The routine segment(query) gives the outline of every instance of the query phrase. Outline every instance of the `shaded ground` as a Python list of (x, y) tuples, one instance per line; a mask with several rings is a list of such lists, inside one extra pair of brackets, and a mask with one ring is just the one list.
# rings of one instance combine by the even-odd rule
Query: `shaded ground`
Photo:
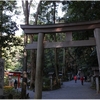
[[(72, 80), (73, 81), (63, 82), (63, 83), (62, 87), (60, 89), (49, 91), (43, 91), (42, 94), (42, 99), (100, 99), (100, 93), (96, 93), (96, 90), (90, 88), (91, 85), (90, 82), (84, 82), (84, 85), (81, 85), (80, 80), (76, 81), (78, 82), (76, 83)], [(27, 92), (29, 93), (30, 99), (33, 99), (34, 97), (35, 92), (31, 91), (28, 90)]]

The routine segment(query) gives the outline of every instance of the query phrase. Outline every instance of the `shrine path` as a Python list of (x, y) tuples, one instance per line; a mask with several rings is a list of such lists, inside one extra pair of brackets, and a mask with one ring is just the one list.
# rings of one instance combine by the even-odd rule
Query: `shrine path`
[[(81, 83), (79, 79), (76, 84), (74, 81), (75, 80), (70, 80), (72, 81), (64, 82), (63, 83), (63, 84), (60, 89), (49, 91), (43, 91), (42, 94), (42, 99), (100, 99), (100, 93), (97, 93), (95, 89), (91, 89), (91, 83), (89, 82), (84, 82), (84, 85), (81, 85)], [(33, 100), (35, 92), (27, 90), (27, 94), (28, 92), (31, 100), (32, 98)]]

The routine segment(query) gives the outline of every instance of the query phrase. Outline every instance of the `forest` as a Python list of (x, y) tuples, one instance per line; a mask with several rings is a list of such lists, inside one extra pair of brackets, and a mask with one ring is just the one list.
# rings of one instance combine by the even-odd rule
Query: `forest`
[[(28, 77), (30, 81), (30, 84), (31, 88), (34, 88), (35, 77), (36, 61), (36, 50), (26, 50), (24, 49), (25, 45), (24, 37), (24, 33), (23, 32), (21, 36), (16, 36), (15, 33), (19, 29), (17, 23), (18, 22), (13, 21), (12, 17), (15, 16), (19, 16), (22, 14), (24, 17), (23, 22), (24, 24), (33, 25), (46, 25), (50, 24), (50, 25), (62, 23), (83, 22), (90, 21), (99, 20), (100, 16), (100, 5), (99, 1), (48, 1), (41, 1), (37, 4), (34, 0), (27, 1), (21, 0), (22, 6), (17, 6), (18, 1), (9, 1), (3, 0), (5, 1), (0, 1), (0, 49), (0, 55), (5, 61), (4, 71), (23, 71), (24, 65), (24, 52), (26, 51), (27, 53), (27, 62), (25, 66), (27, 66)], [(97, 67), (98, 65), (97, 55), (95, 46), (91, 46), (87, 47), (71, 47), (67, 48), (51, 49), (45, 49), (44, 52), (43, 73), (43, 79), (47, 85), (48, 83), (48, 76), (50, 72), (54, 72), (57, 78), (57, 74), (62, 73), (63, 75), (63, 81), (69, 80), (68, 79), (68, 74), (70, 73), (74, 75), (76, 75), (79, 69), (83, 70), (83, 71), (86, 77), (92, 74), (92, 67)], [(73, 36), (72, 40), (86, 40), (90, 38), (90, 37), (94, 37), (93, 30), (88, 30), (90, 31), (83, 31), (73, 32), (72, 36)], [(64, 33), (60, 33), (55, 35), (51, 34), (46, 34), (45, 37), (45, 41), (56, 41), (62, 42), (60, 41), (65, 41), (65, 35)], [(28, 36), (28, 43), (30, 43), (33, 41), (37, 41), (38, 37), (37, 35), (32, 35)], [(61, 10), (63, 14), (62, 16), (58, 16), (59, 12), (59, 8)], [(36, 8), (36, 4), (37, 6), (36, 12), (31, 12), (31, 10)], [(49, 86), (45, 87), (44, 86), (44, 90), (49, 88), (47, 87)], [(28, 9), (25, 8), (27, 7)], [(55, 90), (55, 85), (54, 88)]]

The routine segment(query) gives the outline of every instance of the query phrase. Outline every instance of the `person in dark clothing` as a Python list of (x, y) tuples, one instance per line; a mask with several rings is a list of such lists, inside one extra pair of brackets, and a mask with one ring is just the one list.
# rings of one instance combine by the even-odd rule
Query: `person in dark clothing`
[(15, 80), (14, 85), (15, 89), (17, 89), (17, 85), (18, 83), (16, 79)]
[(85, 83), (87, 80), (87, 76), (85, 76)]
[(27, 84), (27, 89), (31, 88), (30, 87), (30, 81), (28, 81)]
[(82, 86), (83, 85), (84, 77), (81, 77), (80, 79), (81, 81)]

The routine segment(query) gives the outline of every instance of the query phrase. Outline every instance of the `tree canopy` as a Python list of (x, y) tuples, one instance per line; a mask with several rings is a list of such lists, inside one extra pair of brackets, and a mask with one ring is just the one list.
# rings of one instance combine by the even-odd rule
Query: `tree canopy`
[[(74, 22), (90, 21), (95, 20), (99, 20), (100, 16), (100, 11), (98, 10), (100, 6), (99, 2), (97, 1), (66, 1), (62, 2), (63, 6), (62, 11), (66, 12), (65, 13), (65, 14), (62, 19), (63, 19), (65, 23)], [(94, 66), (98, 66), (98, 64), (96, 52), (96, 48), (94, 47), (75, 47), (77, 48), (73, 48), (72, 53), (75, 57), (76, 58), (76, 62), (78, 65), (79, 66), (82, 68), (83, 67), (84, 69), (84, 67), (88, 69), (89, 68), (90, 68)], [(89, 39), (89, 37), (94, 37), (93, 30), (89, 30), (91, 31), (85, 31), (73, 32), (73, 40), (80, 40)]]
[[(19, 29), (18, 28), (16, 22), (13, 21), (12, 16), (16, 15), (14, 14), (19, 14), (18, 10), (17, 12), (17, 8), (16, 6), (17, 2), (15, 1), (9, 1), (3, 0), (5, 1), (0, 1), (0, 52), (1, 58), (2, 56), (5, 60), (5, 67), (8, 68), (9, 66), (9, 68), (13, 65), (10, 63), (14, 62), (10, 59), (13, 59), (16, 55), (15, 56), (16, 51), (12, 51), (14, 50), (11, 48), (16, 48), (17, 46), (21, 46), (23, 45), (22, 40), (22, 39), (15, 36), (15, 31)], [(9, 61), (9, 65), (8, 63)]]

